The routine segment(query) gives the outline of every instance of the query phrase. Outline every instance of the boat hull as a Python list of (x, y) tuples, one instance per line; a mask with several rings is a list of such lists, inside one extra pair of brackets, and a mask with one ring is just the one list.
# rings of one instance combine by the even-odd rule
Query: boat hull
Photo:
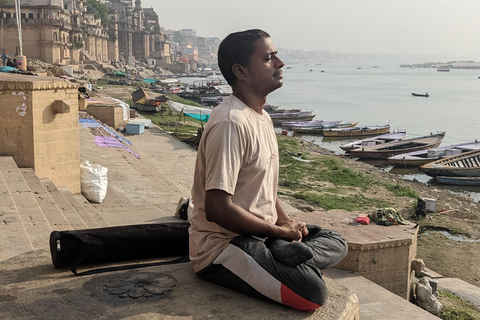
[(388, 127), (382, 127), (371, 129), (358, 128), (358, 130), (343, 130), (327, 129), (323, 131), (323, 135), (327, 137), (346, 137), (367, 136), (376, 135), (388, 133), (390, 130), (390, 126), (386, 126)]
[[(453, 152), (462, 153), (474, 150), (480, 150), (480, 142), (472, 142), (459, 144), (442, 147), (433, 150), (437, 155), (433, 156), (429, 155), (429, 150), (423, 150), (415, 152), (411, 152), (394, 156), (388, 158), (388, 162), (393, 165), (412, 166), (420, 166), (453, 155)], [(448, 155), (449, 151), (452, 154)], [(443, 152), (441, 153), (436, 153), (438, 152)]]
[(440, 176), (436, 176), (435, 179), (440, 183), (453, 185), (472, 186), (480, 186), (480, 177), (458, 177)]
[[(317, 127), (293, 127), (290, 129), (296, 133), (311, 134), (323, 134), (324, 130), (326, 130), (324, 126), (321, 126)], [(348, 123), (340, 124), (335, 125), (336, 128), (342, 128), (353, 127), (358, 123), (356, 122), (352, 122)]]
[(357, 157), (363, 159), (386, 159), (393, 156), (404, 153), (422, 150), (425, 149), (438, 147), (442, 141), (446, 133), (432, 135), (410, 139), (371, 146), (363, 147), (354, 149), (349, 152), (353, 157)]
[(361, 147), (363, 143), (369, 143), (376, 144), (392, 142), (398, 141), (404, 139), (406, 135), (406, 131), (401, 131), (397, 132), (394, 132), (380, 135), (372, 137), (359, 140), (349, 143), (340, 146), (341, 149), (347, 152), (356, 148), (357, 148)]
[(444, 158), (424, 165), (420, 167), (421, 171), (426, 174), (433, 177), (439, 176), (460, 177), (480, 177), (480, 150), (473, 150), (475, 151), (466, 152), (459, 155)]

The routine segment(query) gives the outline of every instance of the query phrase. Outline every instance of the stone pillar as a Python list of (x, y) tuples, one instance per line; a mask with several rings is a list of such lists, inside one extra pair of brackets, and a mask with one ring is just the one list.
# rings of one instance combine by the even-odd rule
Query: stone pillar
[(57, 186), (67, 187), (72, 193), (80, 193), (80, 156), (78, 118), (78, 97), (77, 84), (57, 78), (47, 77), (36, 77), (12, 74), (0, 74), (0, 155), (13, 157), (19, 167), (32, 168), (39, 178), (49, 178)]

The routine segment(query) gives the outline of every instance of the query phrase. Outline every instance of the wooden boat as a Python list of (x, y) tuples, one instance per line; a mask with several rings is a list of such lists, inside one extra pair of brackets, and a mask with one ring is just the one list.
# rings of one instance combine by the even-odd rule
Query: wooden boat
[(420, 169), (423, 173), (433, 177), (439, 176), (462, 177), (480, 177), (480, 150), (475, 150), (467, 152), (461, 154), (443, 158), (433, 162), (431, 162), (421, 166)]
[(354, 149), (349, 152), (352, 156), (364, 159), (387, 159), (387, 158), (398, 154), (420, 150), (438, 147), (445, 136), (445, 132), (442, 133), (432, 134), (425, 136), (393, 142), (369, 146), (364, 146)]
[(412, 93), (411, 92), (412, 96), (423, 97), (429, 97), (429, 95), (427, 91), (425, 94)]
[(278, 109), (270, 111), (266, 111), (270, 114), (283, 113), (292, 113), (299, 112), (303, 111), (299, 108), (297, 109)]
[[(317, 127), (294, 127), (290, 128), (296, 133), (309, 134), (322, 134), (325, 128), (324, 126), (321, 126)], [(333, 125), (337, 128), (355, 127), (354, 126), (359, 122), (349, 122), (347, 123), (342, 123), (335, 125)]]
[(445, 184), (455, 185), (470, 186), (480, 186), (480, 177), (460, 177), (440, 176), (436, 176), (435, 179), (439, 182)]
[(449, 72), (450, 70), (450, 68), (445, 66), (444, 66), (437, 68), (437, 71), (440, 72)]
[(391, 142), (402, 140), (406, 137), (406, 132), (404, 129), (403, 131), (393, 132), (380, 135), (359, 140), (354, 141), (340, 146), (341, 149), (347, 152), (351, 150), (362, 146), (375, 145)]
[(294, 112), (274, 113), (270, 114), (270, 116), (272, 120), (274, 125), (281, 125), (281, 122), (286, 121), (292, 121), (296, 120), (301, 121), (308, 121), (313, 119), (316, 115), (312, 115), (313, 110), (306, 110), (304, 111)]
[(341, 120), (337, 121), (330, 121), (316, 120), (313, 120), (309, 121), (282, 121), (281, 123), (282, 127), (288, 128), (299, 127), (313, 127), (326, 126), (337, 125), (341, 123)]
[(306, 110), (304, 111), (282, 112), (276, 113), (270, 113), (270, 117), (273, 119), (279, 119), (283, 121), (285, 119), (294, 119), (298, 118), (307, 117), (311, 115), (313, 111), (314, 110)]
[(382, 126), (373, 126), (357, 127), (335, 128), (323, 129), (323, 135), (327, 137), (345, 137), (362, 136), (377, 135), (387, 133), (390, 131), (390, 125), (386, 125)]
[(388, 162), (393, 165), (412, 166), (420, 166), (427, 163), (435, 161), (442, 158), (463, 153), (468, 151), (475, 150), (480, 150), (480, 142), (475, 141), (473, 142), (465, 143), (430, 149), (426, 149), (407, 153), (399, 154), (388, 158)]

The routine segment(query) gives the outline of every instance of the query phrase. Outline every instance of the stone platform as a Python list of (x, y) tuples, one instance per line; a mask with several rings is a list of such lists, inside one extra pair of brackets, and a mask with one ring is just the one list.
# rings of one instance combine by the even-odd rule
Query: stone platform
[(5, 319), (167, 319), (229, 319), (310, 319), (359, 320), (359, 306), (357, 296), (348, 289), (329, 278), (325, 278), (329, 291), (329, 298), (325, 306), (313, 312), (300, 312), (276, 303), (265, 302), (201, 280), (193, 271), (190, 263), (184, 263), (110, 272), (92, 275), (75, 276), (67, 269), (55, 269), (51, 263), (49, 250), (35, 250), (12, 258), (0, 263), (0, 318)]
[(347, 256), (334, 268), (353, 271), (405, 299), (409, 300), (411, 296), (411, 287), (414, 280), (414, 272), (412, 268), (412, 262), (416, 255), (418, 226), (412, 224), (385, 226), (372, 223), (368, 225), (356, 224), (355, 220), (359, 213), (340, 210), (331, 210), (327, 212), (295, 212), (290, 214), (293, 218), (310, 223), (319, 224), (322, 228), (335, 230), (344, 235), (347, 240), (349, 252)]

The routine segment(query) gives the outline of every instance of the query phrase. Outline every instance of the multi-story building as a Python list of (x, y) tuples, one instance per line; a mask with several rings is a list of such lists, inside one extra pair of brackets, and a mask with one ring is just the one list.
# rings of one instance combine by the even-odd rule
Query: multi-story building
[[(151, 9), (143, 10), (140, 0), (135, 0), (135, 7), (132, 6), (132, 0), (112, 0), (104, 3), (108, 9), (108, 17), (99, 17), (98, 12), (84, 0), (20, 0), (21, 12), (22, 42), (22, 51), (27, 57), (42, 60), (49, 63), (62, 64), (78, 64), (83, 57), (99, 61), (108, 61), (122, 57), (126, 59), (133, 56), (137, 60), (145, 60), (149, 58), (162, 59), (166, 64), (171, 63), (171, 54), (170, 43), (162, 34), (158, 21), (158, 15)], [(4, 1), (0, 6), (0, 49), (8, 51), (10, 55), (18, 54), (19, 40), (15, 9), (13, 4), (8, 4)]]

